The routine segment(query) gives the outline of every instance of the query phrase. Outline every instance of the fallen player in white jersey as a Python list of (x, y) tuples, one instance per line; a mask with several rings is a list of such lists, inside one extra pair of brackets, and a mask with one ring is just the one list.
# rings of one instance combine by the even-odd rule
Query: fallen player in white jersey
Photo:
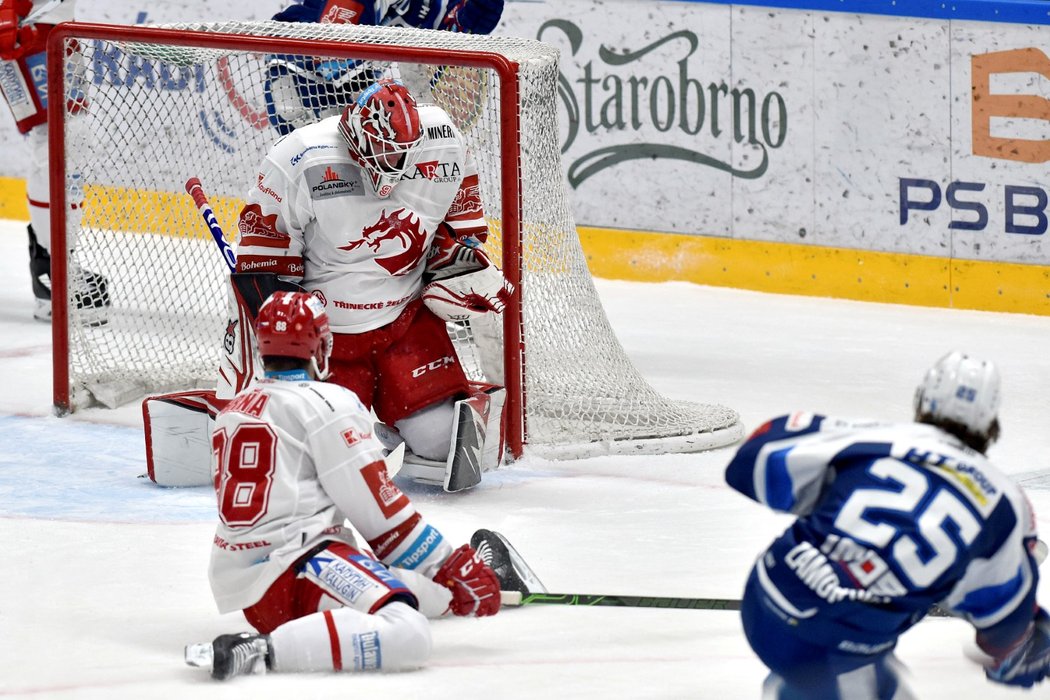
[(424, 666), (432, 647), (428, 619), (445, 615), (488, 616), (500, 610), (500, 581), (467, 543), (455, 549), (415, 508), (406, 495), (389, 479), (381, 445), (373, 438), (371, 417), (352, 391), (325, 381), (332, 341), (325, 312), (314, 296), (299, 292), (278, 292), (261, 305), (256, 330), (266, 375), (236, 396), (218, 415), (213, 436), (213, 481), (217, 496), (219, 522), (213, 540), (209, 576), (215, 601), (222, 614), (241, 610), (257, 632), (220, 636), (211, 643), (187, 646), (186, 659), (192, 665), (211, 666), (212, 676), (220, 680), (261, 671), (394, 671)]

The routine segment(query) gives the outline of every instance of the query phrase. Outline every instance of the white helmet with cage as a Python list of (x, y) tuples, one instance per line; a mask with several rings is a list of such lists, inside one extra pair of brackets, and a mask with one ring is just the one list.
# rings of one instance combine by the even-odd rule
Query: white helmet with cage
[(975, 358), (954, 350), (940, 359), (928, 372), (916, 391), (914, 404), (917, 417), (928, 416), (936, 421), (945, 421), (960, 425), (976, 435), (985, 436), (992, 434), (999, 410), (1001, 381), (999, 371), (993, 363)]

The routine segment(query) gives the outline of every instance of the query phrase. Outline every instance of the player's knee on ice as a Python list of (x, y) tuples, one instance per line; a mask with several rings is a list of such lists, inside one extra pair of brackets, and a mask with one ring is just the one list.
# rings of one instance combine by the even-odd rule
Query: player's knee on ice
[(347, 608), (339, 608), (314, 614), (285, 623), (271, 633), (272, 667), (275, 672), (357, 671), (404, 671), (422, 667), (429, 658), (432, 643), (428, 620), (421, 614), (405, 603), (395, 602), (385, 606), (372, 615)]
[(450, 446), (450, 433), (455, 411), (455, 402), (451, 398), (430, 405), (396, 422), (395, 426), (400, 432), (408, 449), (421, 458), (442, 462), (448, 458)]

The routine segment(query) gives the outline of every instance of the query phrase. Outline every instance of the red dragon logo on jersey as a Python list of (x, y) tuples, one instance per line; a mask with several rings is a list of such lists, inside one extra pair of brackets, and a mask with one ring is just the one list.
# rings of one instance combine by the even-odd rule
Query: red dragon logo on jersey
[(413, 270), (423, 257), (426, 234), (422, 229), (419, 218), (412, 212), (400, 208), (388, 214), (384, 208), (376, 224), (365, 227), (362, 231), (362, 239), (339, 247), (339, 250), (352, 251), (367, 243), (368, 248), (377, 253), (374, 259), (376, 263), (385, 269), (393, 276), (402, 276)]

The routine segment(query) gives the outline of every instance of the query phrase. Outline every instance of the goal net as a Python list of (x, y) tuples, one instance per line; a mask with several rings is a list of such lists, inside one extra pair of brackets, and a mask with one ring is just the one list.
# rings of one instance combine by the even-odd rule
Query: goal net
[[(727, 407), (668, 399), (654, 390), (635, 369), (612, 332), (588, 271), (563, 186), (557, 126), (558, 52), (533, 40), (395, 28), (268, 22), (219, 23), (124, 27), (72, 23), (56, 28), (49, 57), (51, 106), (55, 405), (60, 413), (96, 403), (114, 407), (153, 392), (213, 386), (225, 333), (227, 276), (225, 264), (184, 186), (191, 176), (201, 180), (226, 236), (235, 234), (238, 213), (262, 159), (278, 136), (267, 110), (288, 112), (302, 96), (265, 90), (267, 69), (276, 59), (310, 67), (329, 78), (294, 117), (301, 124), (337, 113), (365, 82), (384, 75), (402, 78), (420, 102), (435, 102), (447, 110), (463, 132), (477, 160), (490, 235), (485, 247), (519, 291), (504, 315), (491, 324), (449, 327), (461, 356), (473, 375), (507, 386), (508, 448), (518, 456), (524, 447), (553, 456), (702, 450), (733, 443), (743, 434), (737, 413)], [(91, 301), (91, 272), (105, 277), (110, 306), (101, 310)]]

